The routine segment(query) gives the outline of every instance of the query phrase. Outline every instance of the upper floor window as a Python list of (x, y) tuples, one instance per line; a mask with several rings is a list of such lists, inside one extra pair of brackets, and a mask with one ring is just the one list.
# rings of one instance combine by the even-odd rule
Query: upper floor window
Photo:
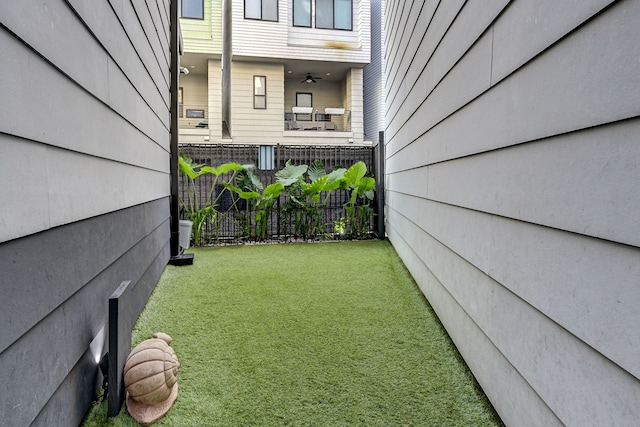
[(314, 14), (311, 9), (312, 0), (293, 0), (293, 26), (312, 27), (312, 15), (315, 15), (315, 28), (329, 29), (352, 30), (352, 0), (315, 0), (314, 4), (315, 8)]
[(204, 19), (204, 0), (181, 0), (181, 17), (183, 18), (200, 19)]
[(245, 19), (254, 19), (270, 21), (278, 21), (278, 0), (244, 0), (245, 12)]

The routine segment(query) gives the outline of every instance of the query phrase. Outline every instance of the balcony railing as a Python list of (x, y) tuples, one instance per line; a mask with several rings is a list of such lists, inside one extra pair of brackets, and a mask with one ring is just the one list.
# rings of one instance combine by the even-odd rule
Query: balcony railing
[(328, 132), (351, 132), (351, 111), (340, 108), (328, 108), (322, 113), (309, 107), (294, 107), (291, 112), (285, 112), (284, 116), (284, 130), (289, 131), (305, 131)]

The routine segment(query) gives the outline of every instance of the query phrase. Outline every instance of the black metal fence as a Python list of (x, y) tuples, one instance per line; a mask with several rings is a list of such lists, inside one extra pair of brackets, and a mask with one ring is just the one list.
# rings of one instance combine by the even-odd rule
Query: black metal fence
[[(222, 182), (233, 183), (231, 174), (221, 175), (217, 180), (211, 173), (198, 177), (195, 181), (199, 206), (205, 206), (207, 201), (216, 200), (215, 213), (208, 219), (202, 230), (200, 244), (205, 244), (246, 239), (329, 238), (339, 238), (340, 220), (345, 217), (344, 206), (349, 200), (349, 190), (335, 190), (331, 193), (317, 221), (321, 229), (320, 233), (317, 227), (312, 235), (300, 228), (300, 213), (291, 209), (290, 196), (284, 191), (275, 203), (266, 220), (266, 230), (264, 234), (255, 232), (260, 227), (255, 220), (255, 212), (253, 203), (241, 199), (222, 186)], [(275, 173), (284, 168), (287, 160), (296, 165), (309, 164), (316, 160), (321, 161), (328, 172), (340, 167), (348, 168), (359, 161), (364, 162), (367, 167), (367, 173), (376, 178), (374, 147), (330, 146), (277, 146), (185, 144), (180, 146), (180, 152), (188, 156), (197, 164), (216, 167), (224, 163), (233, 162), (243, 165), (255, 165), (254, 173), (260, 180), (264, 187), (276, 182)], [(187, 179), (180, 173), (179, 193), (183, 201), (187, 196)], [(372, 216), (362, 228), (367, 229), (364, 234), (375, 237), (375, 222)], [(185, 212), (181, 208), (181, 219), (188, 219)], [(376, 216), (376, 203), (372, 202), (371, 206)]]

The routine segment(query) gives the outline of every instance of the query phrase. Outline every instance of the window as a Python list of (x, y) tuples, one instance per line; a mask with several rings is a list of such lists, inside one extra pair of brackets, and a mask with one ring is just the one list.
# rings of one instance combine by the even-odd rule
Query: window
[(315, 23), (316, 28), (331, 29), (352, 30), (352, 0), (316, 0)]
[(275, 169), (275, 153), (274, 146), (261, 145), (259, 148), (258, 165), (259, 170), (271, 170)]
[(245, 0), (245, 19), (254, 19), (270, 21), (278, 21), (278, 0)]
[(254, 76), (254, 109), (267, 109), (266, 102), (266, 76)]
[(293, 26), (311, 27), (311, 0), (294, 0), (293, 5)]
[(183, 18), (200, 19), (204, 19), (204, 0), (181, 0), (181, 17)]
[(183, 119), (184, 115), (183, 96), (183, 88), (179, 86), (178, 91), (178, 117)]
[[(329, 29), (352, 30), (352, 0), (315, 0), (315, 28)], [(312, 27), (312, 13), (311, 8), (312, 4), (312, 0), (293, 0), (293, 25), (303, 27)]]

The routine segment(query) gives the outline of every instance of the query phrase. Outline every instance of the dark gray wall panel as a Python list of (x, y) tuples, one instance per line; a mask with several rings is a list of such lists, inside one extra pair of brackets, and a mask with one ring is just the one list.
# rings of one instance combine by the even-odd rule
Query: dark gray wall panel
[(86, 351), (81, 358), (61, 384), (56, 394), (51, 397), (42, 410), (31, 424), (31, 427), (74, 426), (80, 425), (86, 413), (86, 410), (96, 398), (96, 385), (101, 384), (102, 376), (90, 351)]
[[(9, 425), (23, 425), (33, 420), (50, 397), (55, 394), (71, 370), (84, 355), (97, 332), (104, 326), (107, 316), (107, 302), (110, 295), (123, 280), (132, 280), (136, 285), (135, 291), (137, 304), (134, 306), (139, 313), (168, 260), (169, 222), (167, 218), (127, 251), (108, 253), (103, 251), (105, 258), (118, 257), (115, 261), (105, 268), (85, 285), (50, 310), (49, 314), (27, 331), (0, 354), (0, 379), (6, 386), (0, 392), (1, 412), (8, 417)], [(74, 253), (61, 255), (54, 245), (62, 240), (44, 240), (33, 236), (29, 250), (38, 245), (46, 245), (47, 253), (58, 254), (48, 259), (35, 261), (38, 266), (57, 263), (68, 272), (75, 265), (59, 261), (72, 259), (88, 247), (73, 248)], [(145, 207), (132, 208), (133, 214), (126, 222), (127, 228), (100, 237), (110, 240), (125, 239), (126, 233), (132, 233), (143, 224), (131, 219), (138, 215), (144, 215)], [(98, 221), (88, 220), (80, 223), (80, 227), (87, 228), (87, 234), (106, 224), (101, 217)], [(20, 251), (21, 257), (34, 259), (29, 252)], [(47, 301), (41, 295), (32, 305)], [(124, 222), (125, 218), (111, 218), (111, 224), (119, 220)], [(31, 311), (23, 311), (22, 316), (29, 316)], [(45, 285), (44, 291), (56, 289)], [(5, 302), (15, 300), (10, 294)], [(30, 402), (27, 407), (21, 406), (21, 402)], [(27, 285), (27, 289), (35, 290), (33, 285)], [(98, 259), (100, 254), (94, 254), (94, 259)], [(19, 318), (15, 313), (11, 320)], [(35, 396), (32, 390), (39, 390)], [(77, 227), (74, 231), (82, 233)], [(23, 238), (15, 243), (22, 243)]]
[(169, 199), (163, 199), (158, 201), (57, 228), (21, 239), (0, 244), (0, 301), (5, 302), (0, 312), (0, 324), (4, 325), (0, 340), (0, 351), (4, 350), (57, 307), (115, 262), (128, 250), (167, 221), (169, 212)]

